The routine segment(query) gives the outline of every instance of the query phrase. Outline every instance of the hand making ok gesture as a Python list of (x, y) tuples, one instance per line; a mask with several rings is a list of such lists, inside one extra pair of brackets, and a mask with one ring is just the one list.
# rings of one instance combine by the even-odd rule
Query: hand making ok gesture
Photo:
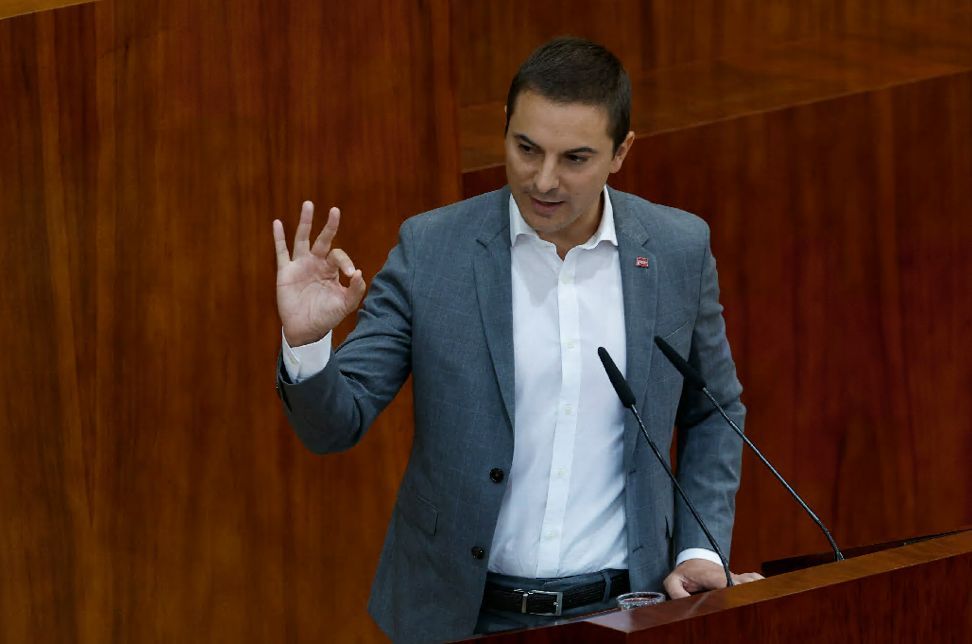
[[(326, 224), (312, 245), (309, 240), (313, 222), (314, 204), (309, 201), (304, 201), (294, 240), (293, 257), (289, 252), (285, 238), (283, 223), (279, 220), (273, 220), (273, 227), (277, 264), (276, 290), (278, 310), (286, 340), (293, 347), (320, 340), (358, 306), (365, 292), (366, 287), (361, 271), (356, 269), (349, 256), (342, 249), (330, 247), (339, 227), (340, 211), (335, 206), (330, 209)], [(340, 282), (341, 274), (348, 280), (347, 287)]]

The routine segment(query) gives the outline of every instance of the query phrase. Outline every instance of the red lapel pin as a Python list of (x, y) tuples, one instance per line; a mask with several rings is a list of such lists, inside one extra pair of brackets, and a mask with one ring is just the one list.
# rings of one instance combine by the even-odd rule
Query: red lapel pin
[(641, 268), (648, 268), (649, 266), (648, 258), (640, 256), (636, 258), (636, 267)]

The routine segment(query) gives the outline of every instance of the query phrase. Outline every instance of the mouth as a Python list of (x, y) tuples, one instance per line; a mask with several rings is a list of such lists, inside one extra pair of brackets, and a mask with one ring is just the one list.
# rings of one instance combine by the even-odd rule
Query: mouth
[(531, 196), (530, 199), (532, 208), (534, 212), (540, 215), (547, 216), (553, 215), (557, 211), (559, 207), (563, 205), (565, 201), (556, 201), (540, 200)]

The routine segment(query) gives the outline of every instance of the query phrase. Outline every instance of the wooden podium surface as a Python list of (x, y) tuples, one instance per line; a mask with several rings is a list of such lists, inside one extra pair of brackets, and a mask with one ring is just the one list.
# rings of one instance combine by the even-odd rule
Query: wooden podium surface
[(480, 638), (483, 642), (605, 642), (650, 642), (654, 644), (682, 642), (837, 642), (964, 641), (972, 631), (972, 530), (948, 536), (781, 575), (757, 582), (627, 612), (617, 611), (569, 623)]

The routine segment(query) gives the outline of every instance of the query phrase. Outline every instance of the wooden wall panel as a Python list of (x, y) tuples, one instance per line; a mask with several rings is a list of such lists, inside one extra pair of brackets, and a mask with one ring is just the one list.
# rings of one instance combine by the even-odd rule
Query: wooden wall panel
[(624, 62), (633, 79), (655, 70), (757, 51), (772, 46), (851, 31), (871, 31), (889, 23), (931, 18), (969, 9), (969, 0), (911, 0), (847, 2), (840, 0), (623, 0), (453, 0), (453, 14), (456, 69), (461, 107), (505, 100), (510, 80), (521, 62), (532, 50), (550, 38), (567, 34), (589, 38), (607, 44)]
[[(972, 374), (969, 345), (963, 338), (972, 324), (967, 278), (972, 272), (972, 71), (654, 136), (637, 143), (614, 185), (700, 214), (711, 222), (730, 336), (750, 412), (746, 430), (830, 525), (838, 541), (849, 546), (952, 528), (972, 522), (972, 477), (964, 463), (972, 452), (972, 402), (965, 386)], [(756, 461), (747, 454), (738, 508), (733, 556), (735, 568), (754, 568), (763, 560), (826, 549), (825, 540)]]
[(521, 62), (536, 47), (551, 38), (566, 34), (589, 38), (606, 44), (623, 59), (632, 79), (659, 68), (714, 58), (771, 44), (815, 37), (827, 30), (833, 21), (826, 2), (798, 2), (791, 0), (755, 3), (750, 0), (734, 0), (730, 2), (661, 0), (651, 2), (603, 0), (534, 0), (528, 3), (509, 0), (462, 0), (455, 4), (453, 13), (459, 82), (460, 104), (465, 106), (505, 99), (510, 80)]
[(272, 386), (279, 339), (270, 220), (283, 216), (292, 232), (302, 198), (344, 207), (341, 243), (370, 277), (383, 262), (403, 217), (458, 198), (457, 140), (448, 56), (448, 6), (439, 1), (415, 5), (230, 2), (145, 1), (107, 2), (0, 21), (0, 206), (4, 229), (0, 270), (6, 278), (0, 293), (0, 423), (0, 641), (372, 641), (381, 638), (365, 612), (368, 589), (410, 443), (411, 411), (407, 393), (388, 410), (357, 451), (323, 459), (306, 452), (286, 425)]
[(643, 25), (641, 3), (604, 0), (558, 2), (547, 0), (520, 2), (513, 0), (461, 0), (453, 3), (452, 15), (455, 47), (454, 52), (460, 105), (465, 106), (505, 99), (511, 79), (519, 65), (533, 49), (546, 40), (565, 33), (586, 37), (603, 42), (616, 42), (618, 47), (627, 52), (639, 53), (625, 58), (633, 74), (639, 72), (641, 44), (638, 34)]
[(30, 13), (54, 9), (96, 1), (98, 0), (0, 0), (0, 19)]

